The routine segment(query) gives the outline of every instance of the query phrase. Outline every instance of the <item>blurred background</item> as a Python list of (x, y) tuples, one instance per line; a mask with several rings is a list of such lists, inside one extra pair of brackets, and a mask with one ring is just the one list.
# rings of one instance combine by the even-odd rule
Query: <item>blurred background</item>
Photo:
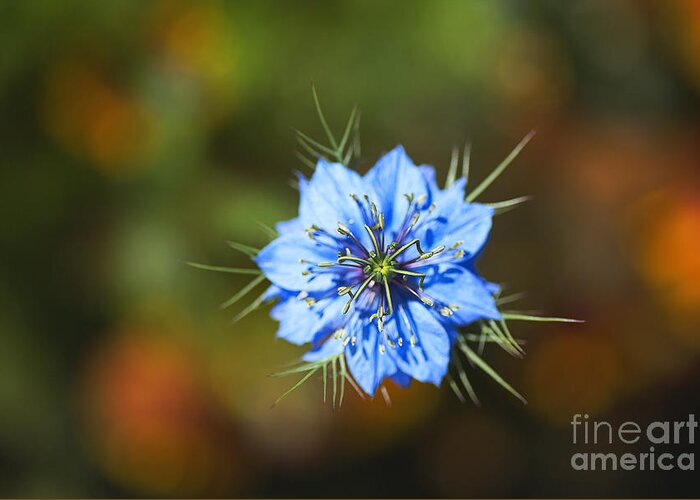
[[(0, 13), (0, 496), (245, 496), (249, 497), (384, 496), (698, 496), (700, 488), (692, 472), (572, 472), (571, 416), (578, 412), (614, 422), (685, 419), (698, 408), (700, 384), (700, 1), (546, 1), (320, 2), (4, 1)], [(472, 376), (483, 407), (459, 403), (449, 389), (415, 384), (404, 392), (390, 386), (393, 405), (362, 401), (350, 390), (341, 411), (322, 405), (320, 379), (314, 379), (273, 409), (270, 404), (297, 379), (266, 376), (298, 358), (302, 350), (273, 338), (276, 326), (264, 309), (231, 326), (229, 321), (243, 306), (218, 309), (246, 280), (188, 268), (185, 260), (240, 267), (252, 264), (225, 244), (229, 239), (261, 247), (268, 239), (260, 226), (295, 216), (298, 193), (289, 185), (295, 170), (309, 171), (296, 159), (293, 127), (322, 138), (309, 88), (315, 82), (331, 126), (340, 131), (354, 103), (362, 108), (362, 172), (384, 152), (401, 142), (417, 163), (432, 163), (444, 176), (452, 147), (472, 141), (472, 182), (479, 182), (533, 127), (539, 133), (507, 172), (480, 199), (493, 202), (529, 193), (533, 201), (497, 219), (480, 268), (485, 277), (528, 296), (512, 307), (586, 319), (585, 325), (513, 324), (514, 333), (527, 342), (528, 357), (518, 361), (493, 348), (485, 356), (529, 400), (525, 407), (480, 372)]]

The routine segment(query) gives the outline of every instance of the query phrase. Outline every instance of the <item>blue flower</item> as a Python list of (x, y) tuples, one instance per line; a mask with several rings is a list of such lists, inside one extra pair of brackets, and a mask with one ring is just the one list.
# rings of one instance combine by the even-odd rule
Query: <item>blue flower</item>
[(416, 167), (400, 145), (381, 158), (366, 175), (362, 176), (341, 164), (319, 160), (312, 178), (299, 177), (300, 200), (298, 218), (276, 225), (279, 236), (259, 252), (255, 261), (272, 284), (265, 297), (278, 299), (270, 314), (280, 323), (277, 336), (298, 345), (311, 344), (303, 360), (312, 362), (343, 354), (349, 371), (364, 392), (372, 396), (385, 379), (389, 378), (404, 386), (413, 379), (439, 385), (446, 375), (458, 327), (483, 319), (501, 320), (494, 298), (497, 287), (481, 278), (473, 265), (486, 243), (492, 223), (493, 209), (483, 204), (465, 202), (465, 179), (456, 180), (449, 188), (441, 189), (436, 185), (434, 168), (427, 166)]

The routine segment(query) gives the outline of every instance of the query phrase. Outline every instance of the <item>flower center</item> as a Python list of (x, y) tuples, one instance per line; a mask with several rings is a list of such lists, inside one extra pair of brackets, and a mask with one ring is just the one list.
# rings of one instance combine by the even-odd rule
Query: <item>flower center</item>
[(370, 258), (370, 274), (374, 275), (377, 281), (381, 281), (384, 279), (391, 279), (394, 273), (396, 266), (396, 262), (391, 261), (387, 255), (375, 258)]
[[(378, 330), (383, 331), (385, 318), (393, 314), (395, 305), (401, 310), (403, 300), (411, 297), (447, 316), (452, 315), (457, 306), (438, 303), (423, 290), (423, 284), (426, 274), (421, 271), (424, 266), (437, 264), (432, 258), (446, 250), (442, 245), (426, 252), (422, 249), (418, 238), (411, 238), (422, 214), (430, 214), (435, 207), (423, 208), (425, 197), (414, 198), (412, 194), (406, 196), (409, 206), (393, 241), (387, 241), (384, 216), (367, 197), (350, 196), (358, 204), (365, 223), (362, 227), (372, 243), (368, 247), (345, 224), (339, 223), (337, 229), (339, 237), (314, 226), (307, 229), (308, 236), (322, 244), (339, 248), (337, 261), (314, 264), (305, 274), (322, 273), (333, 273), (337, 275), (339, 284), (337, 291), (339, 296), (349, 296), (343, 308), (344, 315), (354, 306), (377, 311), (369, 317), (370, 322), (377, 320)], [(458, 249), (462, 242), (457, 242), (446, 253), (452, 253), (451, 258), (461, 258), (465, 253)], [(414, 345), (416, 339), (411, 335), (409, 342)], [(306, 298), (312, 306), (316, 299)], [(420, 223), (427, 224), (432, 223), (424, 218)], [(418, 256), (409, 255), (413, 248)], [(387, 338), (386, 342), (392, 347), (392, 342)], [(399, 337), (398, 346), (403, 343)], [(349, 336), (344, 342), (350, 341)]]

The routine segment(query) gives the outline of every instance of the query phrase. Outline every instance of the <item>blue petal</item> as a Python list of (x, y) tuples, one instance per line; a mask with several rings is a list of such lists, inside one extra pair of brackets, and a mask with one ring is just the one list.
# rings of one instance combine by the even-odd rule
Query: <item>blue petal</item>
[(429, 165), (419, 165), (419, 169), (426, 181), (431, 195), (432, 201), (441, 191), (436, 181), (436, 173), (434, 167)]
[(279, 328), (277, 333), (277, 337), (282, 338), (294, 344), (300, 345), (309, 342), (313, 341), (313, 328), (318, 320), (318, 315), (310, 309), (304, 301), (292, 296), (285, 300), (281, 301), (274, 306), (270, 313), (271, 317), (279, 322)]
[[(423, 304), (417, 301), (408, 301), (392, 316), (392, 320), (386, 325), (385, 333), (393, 340), (397, 347), (386, 350), (395, 361), (399, 370), (422, 382), (428, 382), (439, 385), (447, 372), (450, 358), (451, 342), (446, 328), (430, 310)], [(416, 341), (415, 345), (411, 345), (409, 340), (413, 334)], [(398, 336), (402, 338), (402, 346), (398, 346)]]
[(372, 396), (385, 377), (393, 376), (396, 372), (396, 365), (391, 357), (387, 354), (380, 354), (379, 347), (379, 334), (376, 324), (365, 322), (356, 322), (356, 328), (348, 328), (348, 334), (357, 335), (357, 343), (353, 347), (351, 342), (346, 347), (345, 352), (348, 368), (354, 379), (366, 394)]
[(263, 297), (263, 301), (267, 301), (275, 299), (280, 299), (290, 294), (286, 291), (274, 285), (270, 285), (264, 293)]
[[(428, 270), (429, 275), (426, 279), (424, 285), (425, 293), (442, 305), (456, 305), (457, 309), (449, 319), (453, 322), (462, 325), (468, 324), (480, 319), (501, 319), (489, 286), (484, 280), (466, 268), (452, 264), (441, 264)], [(436, 308), (441, 307), (436, 302)]]
[(271, 316), (280, 322), (277, 336), (297, 345), (301, 345), (316, 340), (319, 335), (323, 335), (333, 331), (340, 327), (346, 321), (341, 311), (345, 301), (342, 297), (333, 296), (327, 299), (320, 300), (312, 306), (294, 295), (276, 304), (271, 311)]
[(344, 349), (342, 340), (336, 339), (331, 335), (327, 340), (314, 349), (305, 353), (302, 357), (303, 361), (311, 362), (318, 361), (341, 353)]
[(334, 286), (335, 274), (328, 272), (322, 272), (302, 276), (302, 272), (308, 271), (310, 267), (308, 263), (301, 263), (300, 258), (315, 263), (333, 261), (337, 258), (337, 249), (321, 244), (310, 238), (303, 232), (295, 232), (283, 234), (262, 249), (254, 259), (267, 278), (275, 285), (288, 291), (302, 291), (313, 292), (326, 291)]
[(300, 195), (299, 218), (304, 228), (315, 225), (335, 235), (338, 223), (342, 223), (349, 227), (358, 237), (362, 237), (364, 220), (362, 213), (357, 204), (350, 197), (350, 193), (360, 196), (366, 192), (362, 178), (355, 172), (338, 163), (329, 163), (322, 159), (318, 163), (311, 179), (305, 182), (300, 182)]
[(413, 194), (416, 198), (425, 195), (429, 199), (425, 202), (429, 205), (431, 192), (429, 182), (423, 173), (406, 154), (402, 146), (398, 146), (381, 158), (364, 177), (365, 183), (373, 189), (377, 195), (377, 202), (383, 212), (387, 231), (394, 238), (405, 218), (408, 203), (405, 194)]
[(395, 374), (390, 377), (396, 384), (403, 388), (409, 387), (413, 378), (409, 375), (398, 370)]
[(482, 249), (488, 238), (492, 223), (493, 209), (485, 205), (476, 203), (468, 203), (464, 201), (464, 190), (465, 182), (462, 177), (450, 188), (439, 193), (435, 200), (435, 208), (425, 221), (416, 227), (416, 235), (426, 247), (431, 248), (443, 245), (449, 249), (455, 242), (462, 241), (461, 245), (456, 250), (463, 250), (465, 254), (462, 260), (467, 260), (475, 257)]
[(275, 226), (276, 231), (281, 235), (282, 234), (293, 232), (297, 231), (297, 232), (301, 231), (305, 229), (299, 217), (297, 217), (290, 220), (278, 222)]

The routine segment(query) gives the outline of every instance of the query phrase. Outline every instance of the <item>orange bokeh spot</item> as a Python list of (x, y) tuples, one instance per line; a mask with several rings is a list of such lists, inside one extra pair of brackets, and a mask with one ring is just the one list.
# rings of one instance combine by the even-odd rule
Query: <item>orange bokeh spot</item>
[(646, 218), (645, 242), (641, 254), (641, 265), (648, 279), (663, 292), (668, 303), (681, 312), (700, 311), (700, 197), (683, 196), (682, 193), (665, 193), (652, 202)]
[(664, 12), (671, 20), (674, 26), (674, 30), (670, 33), (676, 40), (678, 50), (683, 60), (682, 68), (695, 86), (700, 88), (700, 3), (695, 0), (678, 0), (669, 2), (662, 2), (659, 4), (662, 9), (670, 12)]
[(190, 352), (172, 338), (154, 336), (151, 330), (135, 328), (118, 335), (100, 347), (89, 360), (85, 389), (85, 412), (90, 448), (109, 477), (135, 491), (161, 495), (222, 493), (231, 488), (237, 469), (228, 432), (215, 416), (206, 390)]
[(589, 331), (574, 335), (563, 331), (547, 333), (548, 337), (532, 351), (527, 368), (526, 379), (529, 408), (549, 422), (560, 425), (566, 425), (574, 413), (600, 414), (611, 405), (618, 394), (621, 384), (621, 371), (620, 360), (610, 343)]
[(95, 67), (84, 62), (60, 61), (48, 74), (42, 112), (47, 131), (60, 143), (72, 152), (85, 157), (101, 170), (113, 172), (135, 169), (150, 149), (153, 137), (151, 120), (144, 106), (126, 91), (113, 84), (106, 76)]
[(669, 327), (668, 332), (685, 344), (695, 348), (700, 348), (700, 335), (697, 330), (700, 323), (700, 197), (684, 188), (677, 188), (658, 192), (644, 200), (635, 207), (634, 218), (639, 235), (635, 241), (638, 266), (641, 273), (656, 293), (657, 299), (668, 311)]

